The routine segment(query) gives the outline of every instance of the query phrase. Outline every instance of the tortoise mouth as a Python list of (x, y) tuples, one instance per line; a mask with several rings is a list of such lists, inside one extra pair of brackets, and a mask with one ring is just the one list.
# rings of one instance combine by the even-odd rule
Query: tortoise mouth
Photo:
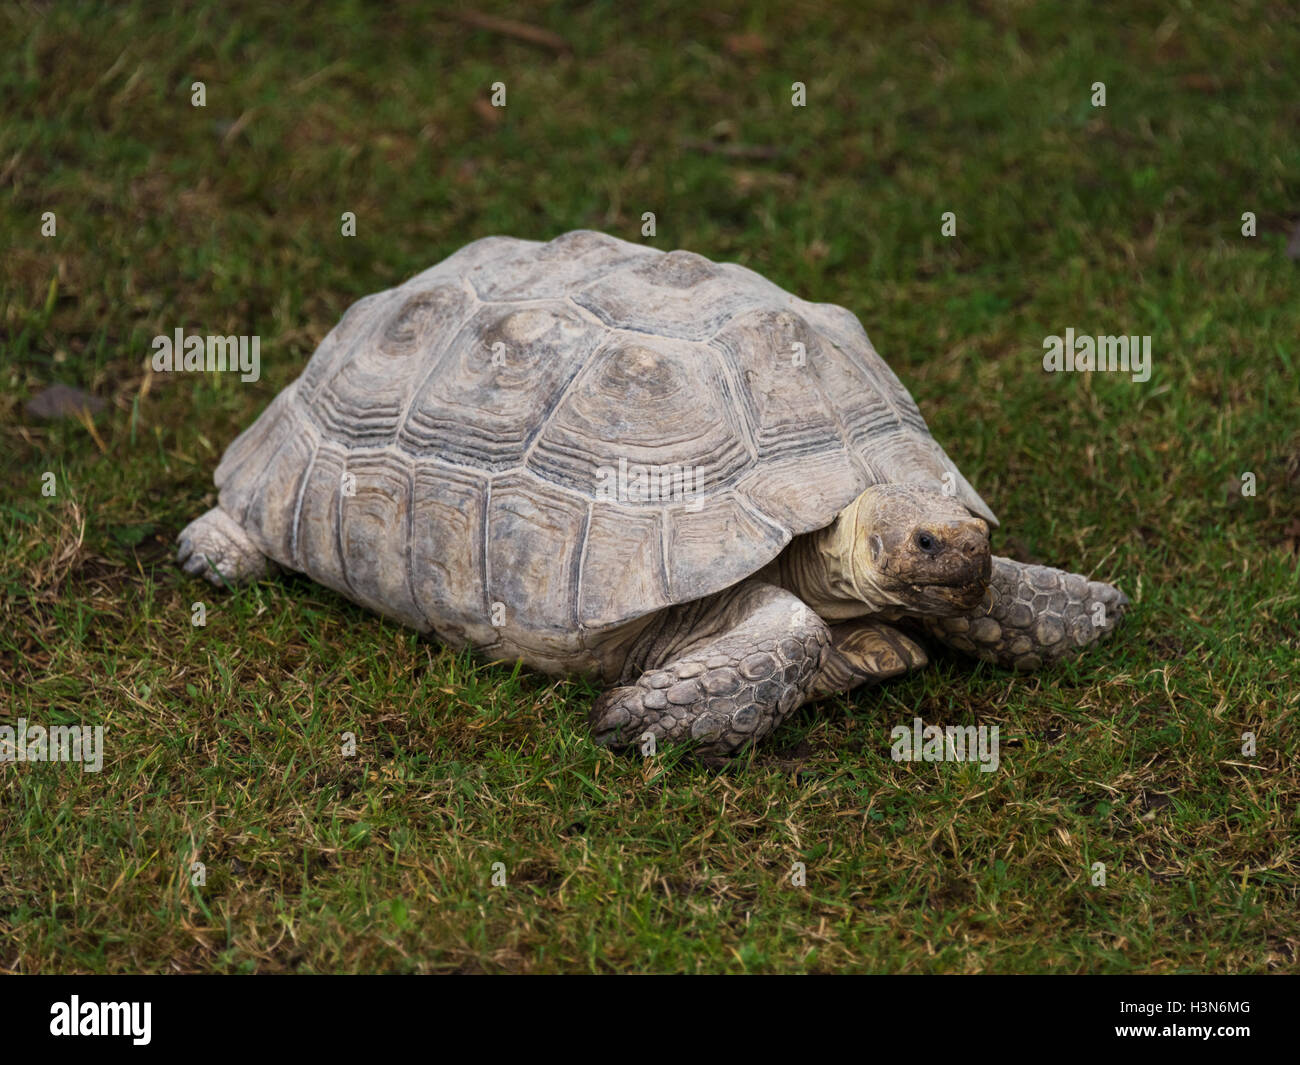
[(959, 615), (975, 610), (983, 601), (988, 585), (988, 578), (955, 584), (909, 585), (911, 596), (916, 603), (935, 615)]
[(965, 611), (972, 610), (979, 606), (985, 596), (988, 587), (987, 582), (982, 581), (955, 588), (941, 588), (937, 589), (941, 598), (949, 602), (955, 607)]

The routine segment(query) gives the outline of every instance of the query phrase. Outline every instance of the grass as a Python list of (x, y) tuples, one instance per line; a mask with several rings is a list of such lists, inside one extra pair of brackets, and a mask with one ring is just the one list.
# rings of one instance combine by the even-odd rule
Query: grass
[[(572, 55), (489, 32), (417, 4), (22, 4), (0, 10), (0, 375), (0, 483), (0, 715), (46, 724), (103, 723), (108, 757), (99, 775), (67, 765), (0, 764), (0, 968), (19, 972), (508, 971), (1271, 972), (1296, 969), (1300, 937), (1297, 729), (1300, 647), (1299, 265), (1284, 253), (1299, 215), (1300, 21), (1290, 5), (1126, 2), (1075, 15), (1059, 5), (832, 4), (677, 5), (655, 1), (492, 7), (566, 37)], [(216, 595), (173, 565), (174, 534), (216, 498), (210, 476), (226, 444), (292, 379), (346, 307), (492, 232), (541, 239), (583, 226), (639, 241), (644, 211), (656, 213), (654, 245), (743, 262), (804, 297), (849, 306), (917, 399), (933, 431), (1003, 520), (996, 549), (1117, 581), (1136, 601), (1118, 636), (1078, 661), (1023, 678), (939, 653), (929, 670), (801, 712), (766, 744), (719, 772), (671, 752), (647, 761), (595, 749), (584, 726), (595, 688), (474, 661), (397, 629), (299, 576)], [(174, 329), (262, 337), (262, 380), (150, 373), (149, 340)], [(1042, 373), (1042, 340), (1065, 331), (1152, 335), (1153, 378)], [(1001, 770), (890, 760), (889, 729), (912, 720), (1002, 727)], [(107, 402), (95, 419), (32, 420), (23, 404), (54, 382), (84, 387)], [(507, 83), (506, 109), (487, 105), (492, 81)], [(808, 106), (790, 106), (791, 82), (806, 82)], [(57, 237), (39, 235), (45, 210), (57, 212)], [(957, 214), (957, 237), (940, 236), (942, 212)], [(191, 107), (192, 82), (206, 82), (207, 107)], [(340, 236), (342, 212), (357, 213), (356, 237)]]

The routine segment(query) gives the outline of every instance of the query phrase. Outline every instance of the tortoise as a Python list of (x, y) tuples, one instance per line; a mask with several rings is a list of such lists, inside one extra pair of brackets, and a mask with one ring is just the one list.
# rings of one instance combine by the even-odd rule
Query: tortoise
[(800, 704), (926, 665), (926, 636), (967, 654), (1019, 670), (1038, 669), (1112, 632), (1130, 601), (1111, 584), (990, 554), (994, 514), (931, 435), (912, 397), (873, 347), (857, 318), (841, 306), (803, 301), (748, 269), (681, 250), (665, 252), (590, 231), (574, 231), (545, 243), (496, 236), (477, 240), (402, 285), (358, 300), (325, 338), (301, 373), (227, 449), (215, 473), (219, 504), (179, 533), (179, 562), (187, 572), (234, 585), (264, 577), (270, 561), (304, 574), (368, 609), (443, 642), (556, 675), (585, 674), (608, 686), (589, 712), (595, 741), (610, 746), (681, 740), (716, 758), (764, 738)]

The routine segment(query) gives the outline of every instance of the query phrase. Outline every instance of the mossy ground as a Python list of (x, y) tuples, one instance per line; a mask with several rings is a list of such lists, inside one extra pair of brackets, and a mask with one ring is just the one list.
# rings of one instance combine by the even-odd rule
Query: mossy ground
[[(1285, 254), (1300, 208), (1300, 23), (1290, 4), (917, 5), (650, 3), (493, 7), (566, 38), (571, 52), (476, 28), (437, 6), (291, 3), (17, 4), (0, 11), (0, 345), (4, 451), (0, 513), (0, 715), (43, 723), (103, 723), (108, 751), (102, 774), (63, 765), (0, 766), (0, 967), (22, 972), (365, 970), (1135, 972), (1295, 970), (1300, 942), (1297, 740), (1300, 265)], [(493, 232), (543, 240), (582, 226), (639, 241), (645, 211), (656, 213), (654, 244), (745, 263), (806, 298), (849, 306), (914, 395), (939, 439), (1003, 520), (997, 549), (1117, 581), (1136, 603), (1119, 636), (1076, 662), (1023, 678), (940, 653), (928, 671), (800, 713), (767, 744), (720, 772), (671, 754), (645, 761), (595, 749), (584, 728), (594, 689), (469, 660), (399, 630), (301, 577), (279, 577), (233, 595), (214, 594), (173, 565), (174, 534), (215, 500), (210, 476), (224, 447), (298, 371), (346, 306)], [(150, 338), (175, 330), (262, 337), (261, 381), (149, 373)], [(1152, 336), (1152, 379), (1042, 373), (1042, 338), (1065, 331)], [(1002, 727), (1001, 769), (891, 761), (888, 730), (913, 720)], [(34, 422), (23, 404), (53, 381), (85, 387), (107, 402), (93, 421)], [(492, 82), (507, 84), (507, 107), (489, 106)], [(807, 107), (791, 107), (792, 82), (807, 83)], [(192, 82), (206, 83), (207, 108), (191, 107)], [(40, 236), (45, 210), (57, 212), (57, 237)], [(342, 212), (356, 212), (357, 236), (340, 236)], [(190, 625), (195, 600), (207, 602), (207, 627)], [(339, 756), (344, 731), (358, 737), (356, 757)]]

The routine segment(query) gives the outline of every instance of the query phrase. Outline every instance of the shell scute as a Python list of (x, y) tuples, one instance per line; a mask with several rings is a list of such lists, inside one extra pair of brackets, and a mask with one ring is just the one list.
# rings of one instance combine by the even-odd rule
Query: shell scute
[(488, 500), (487, 564), (489, 596), (501, 622), (518, 643), (530, 634), (551, 631), (566, 633), (577, 630), (576, 593), (579, 567), (590, 503), (544, 484), (530, 476), (514, 474), (494, 480)]
[(761, 294), (735, 284), (734, 275), (703, 257), (683, 250), (661, 254), (605, 275), (575, 294), (572, 299), (611, 327), (665, 337), (705, 342), (739, 311), (751, 305)]
[(425, 377), (411, 398), (398, 437), (398, 446), (415, 457), (433, 456), (451, 463), (499, 473), (520, 466), (529, 447), (561, 394), (603, 338), (603, 331), (562, 302), (550, 301), (538, 305), (482, 307), (464, 326), (439, 362), (425, 366)]
[(301, 394), (306, 411), (323, 433), (357, 448), (381, 448), (393, 443), (401, 427), (412, 388), (441, 357), (475, 301), (458, 283), (444, 282), (425, 287), (402, 286), (381, 303), (372, 305), (370, 326), (359, 325), (351, 339), (351, 347), (345, 350), (346, 338), (336, 343), (328, 368), (322, 367), (313, 378), (315, 390)]
[(541, 432), (527, 466), (541, 478), (588, 495), (610, 496), (627, 505), (662, 506), (664, 478), (693, 494), (716, 494), (735, 482), (753, 460), (743, 419), (717, 388), (717, 355), (692, 344), (656, 337), (618, 336), (590, 359), (580, 378), (570, 387)]

